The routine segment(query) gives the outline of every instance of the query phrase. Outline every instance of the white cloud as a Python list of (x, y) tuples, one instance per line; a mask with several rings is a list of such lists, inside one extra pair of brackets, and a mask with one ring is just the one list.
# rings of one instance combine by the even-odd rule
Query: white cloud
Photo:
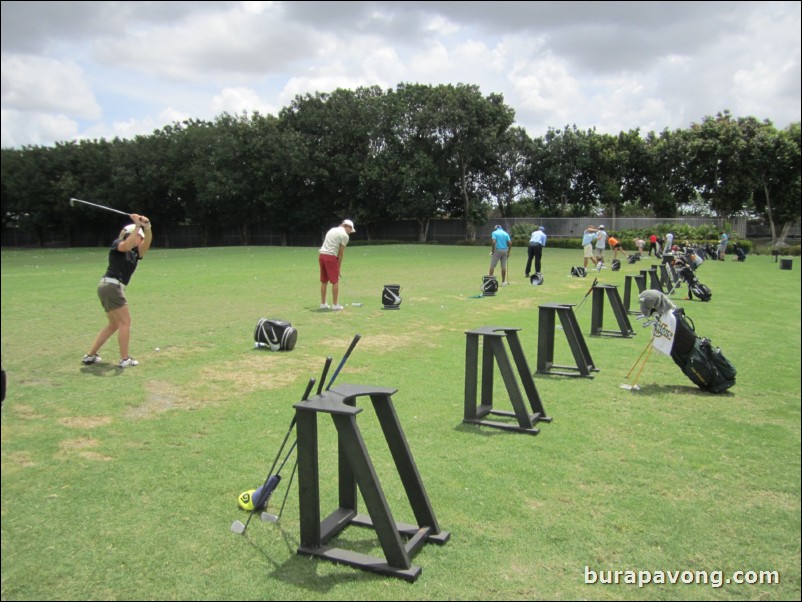
[(75, 139), (79, 133), (79, 123), (62, 114), (35, 112), (25, 112), (3, 109), (0, 113), (0, 140), (3, 148), (18, 147), (29, 145), (35, 145), (48, 146), (57, 141), (67, 141)]
[(102, 113), (82, 69), (72, 61), (59, 61), (54, 59), (28, 55), (3, 55), (2, 60), (2, 99), (3, 107), (21, 111), (40, 112), (46, 111), (61, 112), (77, 117), (92, 119), (98, 119)]
[(211, 107), (214, 114), (218, 115), (224, 112), (231, 114), (240, 114), (244, 112), (250, 113), (257, 111), (263, 114), (276, 114), (277, 108), (269, 103), (263, 101), (255, 91), (251, 89), (242, 87), (226, 88), (217, 95), (212, 98)]
[(222, 111), (276, 113), (297, 95), (374, 85), (387, 89), (402, 83), (478, 85), (483, 94), (500, 93), (532, 137), (571, 124), (610, 133), (638, 128), (645, 132), (679, 128), (726, 109), (737, 115), (771, 119), (779, 128), (801, 118), (800, 2), (739, 2), (722, 9), (720, 3), (585, 2), (468, 2), (145, 2), (83, 3), (2, 2), (2, 75), (3, 145), (46, 143), (78, 137), (108, 137), (147, 132), (187, 118), (212, 119)]

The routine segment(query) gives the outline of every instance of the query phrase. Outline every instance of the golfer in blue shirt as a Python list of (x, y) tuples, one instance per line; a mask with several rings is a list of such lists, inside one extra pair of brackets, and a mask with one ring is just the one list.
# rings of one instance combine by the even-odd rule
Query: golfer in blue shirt
[(501, 261), (502, 275), (502, 281), (501, 286), (507, 286), (509, 283), (507, 279), (507, 264), (511, 249), (511, 239), (508, 233), (503, 229), (501, 225), (497, 225), (494, 230), (491, 236), (492, 240), (492, 245), (489, 275), (493, 276), (496, 265)]

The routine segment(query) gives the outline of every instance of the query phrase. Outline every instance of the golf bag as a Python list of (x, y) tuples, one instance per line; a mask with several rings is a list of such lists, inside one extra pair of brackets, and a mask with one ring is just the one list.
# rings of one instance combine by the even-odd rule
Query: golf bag
[(615, 258), (612, 262), (611, 266), (611, 270), (614, 271), (619, 271), (621, 267), (621, 261)]
[(687, 283), (688, 287), (689, 293), (699, 298), (700, 301), (705, 302), (709, 302), (712, 297), (712, 292), (710, 288), (700, 282), (690, 265), (684, 264), (678, 264), (683, 266), (678, 269), (678, 275)]
[(496, 276), (483, 275), (483, 281), (481, 289), (483, 296), (491, 296), (495, 295), (498, 290), (498, 282)]
[(641, 260), (641, 256), (638, 252), (634, 254), (628, 255), (626, 259), (629, 264), (635, 264), (636, 262)]
[(586, 277), (587, 273), (585, 268), (581, 266), (576, 266), (571, 268), (571, 270), (570, 275), (576, 277)]
[(677, 308), (673, 313), (677, 321), (671, 357), (689, 379), (700, 388), (711, 393), (722, 393), (734, 385), (736, 381), (736, 368), (724, 355), (718, 347), (714, 347), (709, 339), (697, 336), (693, 322), (686, 316), (682, 308)]
[(695, 270), (703, 264), (704, 260), (700, 255), (695, 253), (691, 252), (688, 256), (688, 264)]
[(543, 284), (544, 280), (543, 275), (540, 273), (534, 273), (530, 278), (530, 284), (534, 286), (538, 286)]
[(297, 330), (291, 326), (291, 323), (283, 320), (260, 318), (256, 326), (254, 334), (255, 344), (256, 347), (268, 347), (273, 351), (290, 351), (295, 347), (297, 339)]
[(746, 260), (746, 252), (740, 247), (739, 246), (735, 246), (734, 248), (734, 252), (736, 256), (737, 260), (737, 261), (742, 262)]

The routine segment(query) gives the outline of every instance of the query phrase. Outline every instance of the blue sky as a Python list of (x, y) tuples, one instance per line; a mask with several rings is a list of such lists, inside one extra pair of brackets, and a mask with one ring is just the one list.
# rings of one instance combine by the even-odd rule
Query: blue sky
[(133, 137), (188, 118), (212, 119), (221, 113), (259, 112), (276, 114), (297, 95), (374, 85), (389, 89), (403, 82), (478, 85), (483, 94), (500, 93), (516, 113), (516, 122), (535, 137), (568, 125), (610, 133), (639, 128), (643, 132), (683, 128), (726, 109), (734, 115), (768, 119), (781, 128), (800, 119), (802, 67), (800, 63), (800, 2), (14, 2), (2, 1), (2, 148), (47, 144), (84, 138)]

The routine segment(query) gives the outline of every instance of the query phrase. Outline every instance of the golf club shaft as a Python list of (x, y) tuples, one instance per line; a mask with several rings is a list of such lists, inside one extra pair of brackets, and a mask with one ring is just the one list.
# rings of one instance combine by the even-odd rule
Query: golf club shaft
[(119, 210), (109, 207), (93, 203), (83, 200), (75, 198), (70, 198), (70, 203), (73, 207), (75, 202), (86, 204), (95, 207), (103, 209), (124, 215), (129, 216), (130, 214), (123, 211)]
[(593, 287), (597, 284), (598, 280), (598, 278), (594, 278), (594, 280), (592, 284), (588, 290), (580, 303), (577, 307), (576, 310), (578, 310), (584, 303), (587, 298), (591, 293), (593, 289)]
[(356, 334), (350, 345), (337, 368), (334, 373), (325, 390), (329, 390), (333, 384), (343, 367), (361, 337), (361, 334)]
[[(271, 467), (264, 484), (266, 484), (273, 472), (282, 454), (286, 444), (291, 434), (296, 422), (296, 415), (293, 415), (290, 425), (283, 441)], [(310, 378), (302, 398), (302, 402), (307, 400), (315, 383), (315, 378)]]
[(280, 519), (283, 513), (284, 509), (294, 477), (297, 470), (298, 461), (297, 456), (295, 462), (288, 484), (286, 488), (285, 493), (280, 510), (278, 514), (278, 518)]

